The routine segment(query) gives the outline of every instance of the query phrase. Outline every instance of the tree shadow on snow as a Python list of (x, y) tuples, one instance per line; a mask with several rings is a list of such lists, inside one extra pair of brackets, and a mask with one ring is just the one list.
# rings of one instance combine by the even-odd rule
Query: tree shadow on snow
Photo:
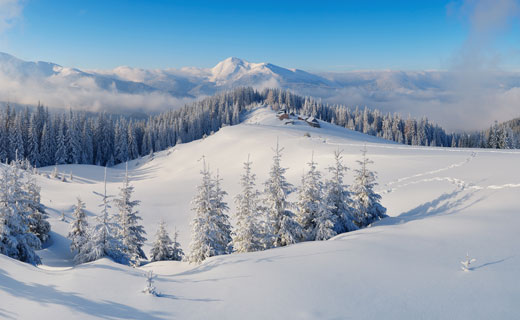
[(385, 218), (373, 224), (373, 226), (394, 225), (403, 224), (412, 221), (440, 215), (454, 214), (468, 208), (485, 199), (485, 197), (481, 197), (477, 199), (473, 199), (477, 191), (471, 191), (463, 195), (462, 193), (465, 189), (459, 189), (449, 193), (445, 193), (433, 200), (422, 204), (415, 208), (403, 213), (398, 216)]
[(158, 294), (158, 297), (169, 298), (169, 299), (185, 301), (200, 302), (216, 302), (223, 301), (219, 299), (203, 298), (188, 298), (180, 296), (173, 295), (167, 294)]
[(197, 280), (191, 279), (169, 279), (172, 277), (176, 277), (179, 275), (173, 275), (171, 276), (163, 276), (158, 278), (157, 280), (161, 282), (183, 283), (195, 283), (212, 282), (216, 282), (241, 278), (248, 278), (248, 276), (235, 276), (229, 277), (209, 278)]
[(494, 261), (487, 262), (477, 266), (469, 268), (471, 269), (469, 270), (476, 270), (481, 268), (488, 267), (488, 266), (501, 263), (513, 257), (510, 257), (512, 256), (505, 258)]
[(2, 308), (0, 308), (0, 318), (3, 319), (18, 319), (19, 317), (14, 313), (9, 311)]
[[(172, 314), (167, 314), (163, 312), (151, 311), (142, 311), (133, 307), (110, 301), (94, 301), (83, 297), (77, 293), (73, 292), (67, 292), (58, 290), (55, 285), (30, 284), (22, 282), (10, 277), (5, 271), (0, 269), (0, 290), (4, 291), (12, 296), (30, 300), (42, 304), (55, 304), (65, 306), (87, 315), (107, 319), (147, 319), (158, 320), (171, 318)], [(0, 316), (4, 317), (5, 311), (0, 308)], [(5, 317), (9, 318), (9, 313)]]
[(236, 264), (249, 261), (248, 259), (230, 259), (226, 257), (223, 258), (216, 256), (210, 258), (210, 261), (205, 261), (201, 264), (196, 266), (192, 269), (177, 274), (174, 276), (179, 276), (192, 275), (206, 272), (211, 270), (219, 266), (230, 264)]

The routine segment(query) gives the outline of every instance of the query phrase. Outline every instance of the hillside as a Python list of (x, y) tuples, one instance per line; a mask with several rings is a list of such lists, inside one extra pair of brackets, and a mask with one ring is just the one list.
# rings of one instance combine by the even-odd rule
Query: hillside
[[(164, 219), (171, 230), (177, 228), (183, 249), (187, 252), (190, 235), (190, 201), (199, 182), (202, 155), (214, 171), (219, 170), (232, 215), (234, 211), (232, 198), (238, 191), (242, 164), (250, 154), (259, 187), (265, 181), (271, 163), (272, 149), (277, 141), (284, 147), (282, 165), (287, 168), (287, 179), (296, 186), (312, 153), (323, 174), (331, 163), (334, 150), (343, 149), (346, 164), (353, 169), (364, 144), (378, 174), (379, 191), (390, 216), (366, 229), (340, 235), (328, 241), (308, 242), (261, 252), (213, 257), (197, 266), (182, 262), (157, 262), (135, 269), (114, 263), (106, 259), (73, 267), (66, 237), (75, 196), (81, 196), (86, 203), (90, 221), (97, 212), (99, 201), (92, 192), (102, 190), (103, 168), (89, 165), (58, 165), (59, 172), (73, 175), (73, 180), (65, 182), (45, 177), (54, 167), (41, 168), (38, 181), (42, 188), (42, 201), (47, 206), (53, 230), (51, 243), (39, 253), (43, 263), (38, 269), (0, 255), (0, 317), (10, 319), (34, 317), (81, 319), (95, 318), (122, 319), (314, 319), (439, 318), (464, 319), (515, 318), (519, 311), (520, 281), (517, 275), (520, 265), (518, 242), (520, 173), (517, 168), (520, 158), (519, 151), (452, 149), (404, 146), (322, 122), (320, 128), (314, 128), (301, 121), (286, 125), (265, 107), (249, 113), (241, 124), (224, 128), (204, 139), (182, 144), (155, 154), (153, 159), (143, 157), (128, 163), (136, 200), (141, 200), (140, 213), (149, 238), (145, 250), (148, 254), (159, 220)], [(124, 164), (108, 169), (108, 192), (116, 195), (124, 174)], [(143, 273), (150, 269), (159, 275), (155, 284), (162, 297), (146, 296), (139, 291), (146, 285)], [(462, 272), (459, 265), (467, 253), (477, 259), (471, 272)], [(67, 221), (59, 221), (63, 211)], [(352, 182), (350, 169), (347, 181)]]

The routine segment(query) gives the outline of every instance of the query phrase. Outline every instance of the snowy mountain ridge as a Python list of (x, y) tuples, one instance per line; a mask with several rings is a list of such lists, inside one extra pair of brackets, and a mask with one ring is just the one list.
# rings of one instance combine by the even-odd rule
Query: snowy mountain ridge
[[(5, 53), (0, 53), (0, 101), (34, 105), (39, 101), (52, 107), (84, 109), (94, 111), (103, 109), (115, 112), (131, 112), (136, 110), (148, 112), (161, 111), (179, 107), (198, 98), (215, 94), (220, 91), (246, 86), (258, 89), (269, 88), (278, 88), (290, 90), (300, 95), (320, 98), (329, 103), (337, 103), (354, 107), (357, 105), (380, 109), (384, 112), (398, 112), (419, 117), (425, 116), (452, 130), (461, 130), (461, 123), (464, 128), (479, 129), (489, 125), (489, 118), (505, 121), (518, 114), (516, 103), (520, 90), (520, 72), (495, 72), (463, 74), (452, 71), (347, 71), (312, 73), (296, 69), (286, 68), (265, 62), (255, 63), (233, 57), (223, 60), (211, 68), (184, 67), (179, 69), (145, 69), (122, 66), (109, 70), (82, 70), (47, 62), (26, 62)], [(487, 108), (490, 104), (497, 108)]]

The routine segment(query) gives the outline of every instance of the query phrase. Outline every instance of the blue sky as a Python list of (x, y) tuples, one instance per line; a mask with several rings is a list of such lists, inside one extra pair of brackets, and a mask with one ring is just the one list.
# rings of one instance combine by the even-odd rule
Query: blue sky
[[(18, 2), (20, 10), (16, 18), (10, 18), (10, 26), (1, 31), (0, 50), (24, 59), (51, 61), (62, 65), (86, 68), (111, 68), (121, 65), (148, 68), (158, 68), (190, 66), (210, 67), (227, 57), (234, 56), (256, 62), (265, 61), (284, 66), (314, 71), (338, 71), (364, 69), (398, 69), (402, 70), (447, 69), (473, 32), (465, 2), (436, 1), (312, 1), (135, 1), (23, 0), (7, 0)], [(503, 68), (519, 68), (520, 31), (515, 20), (508, 26), (493, 34), (493, 40), (485, 44), (487, 50), (498, 57)]]

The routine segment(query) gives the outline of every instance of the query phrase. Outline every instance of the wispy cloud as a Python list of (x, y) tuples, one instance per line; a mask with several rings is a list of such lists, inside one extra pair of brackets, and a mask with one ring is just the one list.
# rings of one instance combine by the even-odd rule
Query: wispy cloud
[(0, 0), (0, 33), (2, 33), (6, 30), (12, 27), (20, 18), (22, 14), (23, 5), (23, 1), (19, 0)]
[(40, 78), (17, 79), (0, 73), (0, 97), (9, 97), (10, 100), (21, 104), (34, 105), (40, 100), (47, 106), (62, 108), (69, 108), (81, 110), (118, 112), (127, 113), (139, 111), (150, 112), (156, 112), (179, 107), (194, 100), (189, 98), (177, 98), (163, 92), (129, 93), (120, 92), (114, 87), (106, 89), (100, 88), (92, 78), (84, 77), (71, 82), (70, 78), (55, 76), (44, 79)]
[(469, 33), (463, 44), (453, 57), (452, 68), (461, 71), (480, 72), (478, 71), (494, 70), (498, 68), (501, 60), (500, 53), (494, 47), (497, 38), (510, 30), (512, 22), (520, 17), (520, 5), (518, 0), (465, 0), (465, 1), (454, 3), (448, 8), (448, 13), (455, 13), (462, 18), (469, 28)]
[(510, 51), (505, 53), (497, 47), (497, 40), (506, 33), (510, 32), (514, 22), (520, 17), (520, 4), (518, 0), (464, 0), (450, 3), (447, 8), (447, 15), (457, 15), (468, 26), (468, 35), (457, 51), (453, 55), (449, 67), (451, 75), (448, 89), (452, 98), (449, 103), (440, 103), (437, 107), (439, 111), (452, 119), (461, 126), (474, 128), (485, 121), (504, 120), (520, 116), (518, 109), (518, 86), (507, 83), (503, 74), (509, 71), (502, 68), (503, 54), (510, 54)]

